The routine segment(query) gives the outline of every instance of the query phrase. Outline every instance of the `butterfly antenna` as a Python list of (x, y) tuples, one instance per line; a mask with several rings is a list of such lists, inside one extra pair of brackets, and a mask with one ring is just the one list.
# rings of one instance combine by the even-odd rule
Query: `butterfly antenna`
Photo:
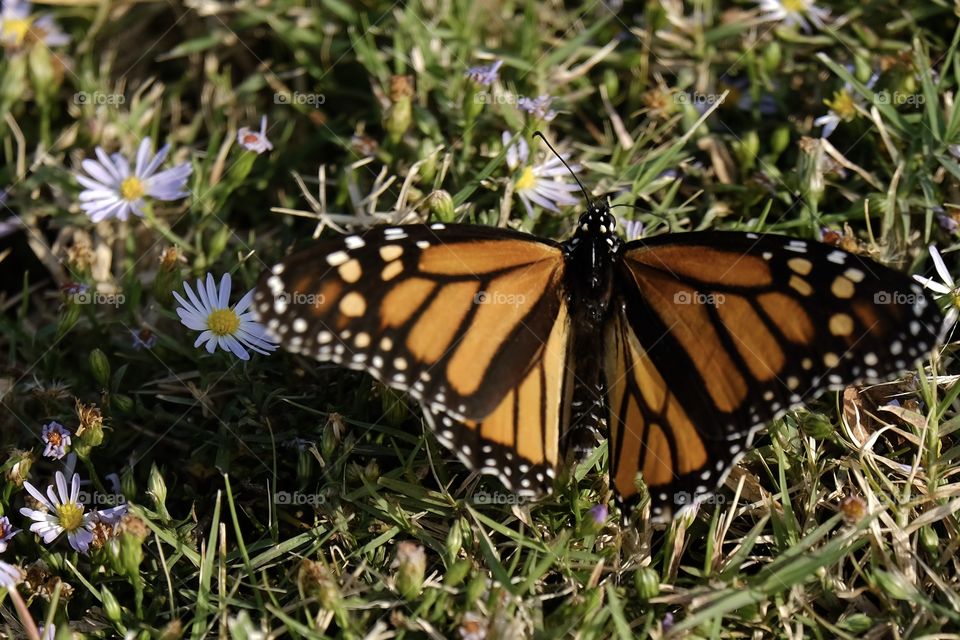
[(592, 205), (593, 201), (581, 182), (564, 159), (554, 148), (542, 133), (540, 130), (533, 132), (533, 137), (539, 137), (554, 154), (569, 172), (581, 190), (589, 206)]

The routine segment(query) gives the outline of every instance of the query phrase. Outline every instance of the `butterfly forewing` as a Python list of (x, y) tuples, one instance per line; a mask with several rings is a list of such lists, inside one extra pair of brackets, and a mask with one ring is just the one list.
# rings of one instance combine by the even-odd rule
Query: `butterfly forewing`
[(318, 242), (265, 273), (255, 292), (255, 313), (287, 350), (363, 371), (421, 401), (429, 423), (443, 443), (451, 447), (471, 468), (500, 476), (506, 485), (533, 495), (543, 490), (556, 462), (563, 373), (569, 338), (569, 322), (562, 291), (564, 259), (557, 245), (520, 233), (482, 227), (437, 224), (378, 227), (363, 234)]
[(641, 472), (650, 492), (653, 515), (657, 516), (710, 495), (748, 445), (755, 430), (782, 412), (823, 391), (859, 380), (877, 380), (908, 368), (934, 346), (941, 321), (938, 309), (923, 296), (921, 288), (905, 275), (827, 245), (775, 236), (717, 232), (670, 235), (627, 244), (618, 274), (614, 311), (607, 332), (607, 378), (611, 418), (612, 476), (619, 496), (628, 505), (640, 497), (634, 484), (636, 473)]

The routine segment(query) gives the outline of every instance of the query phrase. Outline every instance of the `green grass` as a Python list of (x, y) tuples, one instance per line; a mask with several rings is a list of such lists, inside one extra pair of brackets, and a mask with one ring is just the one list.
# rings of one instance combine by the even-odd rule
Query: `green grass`
[[(29, 634), (34, 621), (92, 637), (343, 637), (347, 638), (930, 637), (960, 631), (957, 541), (960, 537), (960, 420), (953, 343), (897, 384), (826, 396), (776, 422), (729, 478), (718, 501), (663, 527), (650, 524), (643, 509), (624, 524), (614, 508), (603, 525), (594, 525), (589, 509), (611, 501), (605, 446), (561, 477), (554, 495), (537, 503), (511, 501), (496, 480), (471, 475), (427, 433), (418, 407), (362, 375), (281, 352), (245, 361), (192, 346), (197, 334), (180, 325), (170, 291), (209, 272), (233, 275), (234, 303), (266, 267), (319, 231), (428, 219), (514, 227), (559, 239), (571, 232), (580, 208), (528, 217), (515, 192), (500, 135), (529, 137), (539, 127), (584, 167), (580, 175), (592, 193), (641, 208), (616, 210), (652, 232), (747, 228), (818, 240), (822, 228), (849, 232), (844, 245), (899, 268), (934, 275), (926, 245), (936, 244), (955, 274), (957, 238), (944, 218), (960, 219), (960, 158), (949, 151), (960, 139), (958, 19), (950, 2), (834, 2), (829, 28), (808, 33), (757, 19), (756, 2), (652, 1), (620, 9), (606, 3), (324, 2), (103, 4), (63, 1), (34, 9), (51, 13), (73, 40), (63, 47), (8, 46), (0, 56), (0, 185), (9, 187), (1, 219), (16, 213), (26, 227), (0, 239), (0, 441), (5, 446), (0, 510), (18, 528), (29, 528), (13, 464), (30, 455), (29, 481), (44, 488), (62, 463), (41, 456), (40, 426), (54, 419), (73, 431), (78, 473), (104, 494), (116, 472), (132, 514), (101, 550), (78, 555), (63, 538), (48, 546), (27, 530), (14, 537), (0, 559), (32, 570), (18, 591), (33, 622), (4, 594), (0, 634)], [(97, 146), (130, 154), (144, 135), (173, 147), (165, 167), (190, 162), (189, 198), (156, 203), (147, 217), (95, 224), (80, 210), (75, 174)], [(273, 151), (257, 156), (235, 144), (239, 126), (255, 128), (266, 114)], [(853, 109), (824, 144), (815, 123), (841, 91)], [(77, 436), (76, 399), (103, 411), (103, 437)], [(61, 288), (73, 282), (124, 296), (119, 304), (80, 304)], [(516, 96), (554, 95), (552, 122), (535, 121), (516, 107)], [(496, 89), (481, 90), (464, 77), (466, 68), (503, 59)], [(146, 326), (159, 338), (154, 348), (134, 351), (129, 333)], [(390, 93), (396, 74), (413, 77), (410, 99)], [(183, 258), (161, 264), (161, 253), (173, 245)]]

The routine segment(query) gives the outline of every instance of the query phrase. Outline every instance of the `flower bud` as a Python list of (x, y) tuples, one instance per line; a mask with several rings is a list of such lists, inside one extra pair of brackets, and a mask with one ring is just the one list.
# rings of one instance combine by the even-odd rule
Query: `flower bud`
[(56, 339), (58, 341), (70, 331), (79, 319), (81, 311), (80, 305), (76, 304), (67, 304), (62, 307), (62, 312), (58, 319)]
[(843, 499), (840, 504), (840, 509), (844, 516), (844, 519), (850, 524), (855, 524), (859, 522), (868, 515), (867, 505), (863, 498), (855, 495), (851, 495)]
[(102, 388), (108, 388), (110, 380), (111, 370), (107, 357), (101, 349), (95, 348), (89, 353), (89, 363), (91, 371), (95, 379)]
[(915, 588), (901, 572), (890, 572), (879, 569), (874, 570), (874, 577), (880, 589), (890, 597), (899, 600), (912, 600), (916, 592)]
[(122, 619), (122, 610), (118, 601), (112, 593), (106, 586), (101, 586), (101, 596), (102, 606), (108, 620), (116, 624), (120, 623)]
[(139, 568), (143, 558), (143, 543), (149, 532), (145, 523), (135, 515), (128, 514), (120, 521), (120, 565), (124, 573), (135, 585), (140, 579)]
[(160, 264), (155, 277), (152, 289), (154, 298), (162, 304), (168, 305), (173, 303), (172, 291), (179, 288), (182, 284), (180, 269), (185, 260), (179, 250), (174, 246), (170, 246), (163, 251), (160, 257)]
[(148, 478), (148, 482), (147, 491), (153, 500), (156, 510), (168, 520), (170, 516), (165, 506), (165, 502), (167, 495), (167, 490), (164, 479), (154, 463), (151, 468)]
[(833, 424), (822, 415), (814, 413), (807, 413), (802, 416), (799, 421), (799, 427), (804, 434), (817, 440), (832, 440), (836, 438), (836, 431)]
[(463, 534), (461, 524), (461, 519), (455, 520), (450, 528), (446, 541), (445, 549), (447, 553), (447, 557), (452, 559), (456, 558), (463, 545)]
[(782, 50), (778, 41), (775, 39), (769, 42), (762, 52), (762, 61), (764, 69), (770, 74), (775, 73), (780, 67), (782, 59)]
[(298, 582), (301, 589), (305, 594), (315, 598), (324, 609), (331, 610), (340, 607), (341, 595), (337, 579), (322, 562), (304, 559), (301, 563), (298, 573)]
[(649, 567), (640, 567), (634, 573), (634, 582), (640, 602), (646, 602), (660, 594), (660, 582), (659, 577), (656, 571)]
[(420, 594), (425, 576), (426, 566), (426, 557), (424, 549), (421, 545), (408, 541), (403, 541), (398, 544), (394, 565), (397, 570), (395, 577), (396, 586), (401, 596), (408, 600), (413, 600)]
[(397, 144), (409, 128), (413, 119), (412, 98), (414, 90), (412, 77), (399, 75), (391, 77), (389, 94), (392, 102), (386, 113), (385, 128), (392, 143)]
[(450, 587), (455, 587), (459, 585), (468, 574), (473, 566), (468, 559), (458, 559), (448, 569), (444, 578), (444, 583)]
[(321, 455), (325, 461), (329, 462), (340, 443), (344, 429), (343, 417), (338, 414), (332, 413), (328, 416), (328, 420), (322, 431), (320, 447)]
[(30, 469), (33, 463), (34, 459), (33, 453), (21, 450), (13, 450), (8, 460), (7, 464), (11, 465), (6, 474), (6, 479), (17, 487), (22, 487), (29, 476)]
[(790, 127), (785, 125), (776, 128), (773, 132), (770, 139), (770, 144), (771, 150), (774, 155), (778, 156), (786, 150), (790, 144), (791, 134)]
[(930, 525), (924, 525), (920, 530), (920, 544), (928, 553), (937, 558), (941, 552), (940, 548), (938, 532)]
[(452, 197), (446, 190), (435, 190), (428, 197), (427, 202), (430, 214), (443, 222), (452, 222), (455, 217), (455, 205)]

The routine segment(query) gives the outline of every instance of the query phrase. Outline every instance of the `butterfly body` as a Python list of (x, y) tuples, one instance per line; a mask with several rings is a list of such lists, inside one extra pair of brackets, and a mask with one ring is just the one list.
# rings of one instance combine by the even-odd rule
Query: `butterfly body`
[(644, 497), (635, 480), (641, 475), (648, 489), (654, 518), (710, 496), (748, 446), (757, 428), (822, 391), (858, 380), (878, 380), (909, 367), (935, 345), (941, 315), (909, 277), (876, 263), (823, 244), (778, 236), (731, 232), (671, 234), (625, 243), (615, 234), (615, 220), (604, 203), (591, 203), (570, 240), (560, 243), (513, 231), (466, 225), (411, 225), (373, 228), (361, 234), (317, 242), (264, 273), (255, 293), (254, 312), (286, 349), (365, 372), (419, 400), (432, 431), (470, 468), (496, 476), (512, 491), (533, 498), (551, 490), (554, 471), (566, 453), (590, 449), (598, 431), (609, 437), (611, 481), (620, 504), (628, 511)]

